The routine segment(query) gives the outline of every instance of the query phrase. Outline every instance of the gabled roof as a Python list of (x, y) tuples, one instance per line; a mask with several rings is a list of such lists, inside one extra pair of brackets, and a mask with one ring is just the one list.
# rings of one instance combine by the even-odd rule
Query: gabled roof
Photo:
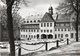
[(41, 22), (54, 22), (55, 21), (52, 16), (53, 15), (48, 14), (50, 13), (45, 13), (45, 14), (41, 20)]
[(70, 15), (61, 14), (57, 16), (59, 17), (56, 19), (56, 22), (70, 22), (70, 17), (71, 19)]

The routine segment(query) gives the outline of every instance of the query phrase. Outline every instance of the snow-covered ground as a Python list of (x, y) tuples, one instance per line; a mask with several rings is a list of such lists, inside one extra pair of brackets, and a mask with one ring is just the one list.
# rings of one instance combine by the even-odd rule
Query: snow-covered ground
[[(28, 44), (35, 43), (39, 43), (41, 41), (21, 41), (20, 44), (22, 42), (24, 44), (21, 44), (22, 49), (21, 47), (21, 53), (22, 55), (25, 54), (38, 51), (43, 50), (45, 50), (45, 44), (41, 44), (33, 45), (28, 45), (25, 43), (30, 43)], [(51, 40), (47, 40), (47, 42), (51, 42), (52, 43), (48, 43), (48, 50), (52, 48), (52, 47), (56, 47), (56, 41), (55, 43), (53, 39), (53, 41)], [(65, 43), (67, 43), (65, 39), (64, 41), (60, 42), (59, 43), (60, 46), (68, 45)], [(9, 52), (11, 51), (9, 50), (10, 48), (6, 49), (0, 49), (0, 53), (2, 52), (6, 52), (4, 51)], [(17, 50), (18, 46), (16, 46), (16, 50), (17, 48), (16, 52), (16, 56), (17, 56), (18, 52), (18, 48)], [(42, 42), (44, 42), (43, 40)], [(73, 41), (73, 40), (72, 39), (72, 41)], [(18, 42), (19, 44), (19, 41)]]

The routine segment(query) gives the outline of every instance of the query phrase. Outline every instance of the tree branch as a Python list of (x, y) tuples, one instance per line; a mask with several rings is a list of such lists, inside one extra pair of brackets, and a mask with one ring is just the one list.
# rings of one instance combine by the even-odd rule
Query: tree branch
[(77, 12), (77, 10), (74, 5), (73, 0), (70, 0), (72, 8)]

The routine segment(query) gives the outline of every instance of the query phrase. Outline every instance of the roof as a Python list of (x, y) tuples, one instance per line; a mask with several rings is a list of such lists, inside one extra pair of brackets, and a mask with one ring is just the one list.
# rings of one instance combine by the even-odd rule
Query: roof
[(70, 15), (60, 14), (59, 13), (57, 20), (56, 18), (56, 22), (70, 22)]
[(57, 28), (70, 28), (70, 26), (55, 26), (55, 30)]
[(50, 14), (46, 12), (42, 19), (41, 18), (41, 22), (54, 22), (55, 21), (52, 16), (51, 14), (50, 16)]
[(39, 29), (39, 24), (23, 24), (21, 27), (21, 29)]
[(28, 16), (27, 15), (26, 20), (41, 20), (43, 16), (41, 13), (41, 15), (37, 14), (38, 15), (34, 15)]

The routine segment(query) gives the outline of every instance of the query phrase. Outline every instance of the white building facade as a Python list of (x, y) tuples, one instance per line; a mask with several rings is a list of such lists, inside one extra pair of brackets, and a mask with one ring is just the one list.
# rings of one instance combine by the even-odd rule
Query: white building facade
[(75, 34), (76, 34), (75, 30), (73, 28), (72, 26), (71, 28), (72, 24), (70, 20), (70, 17), (65, 19), (64, 17), (60, 19), (59, 15), (57, 18), (57, 19), (54, 20), (53, 15), (53, 9), (51, 6), (49, 9), (49, 13), (47, 12), (43, 15), (32, 16), (34, 15), (30, 16), (32, 17), (27, 17), (27, 20), (25, 20), (21, 27), (20, 31), (20, 35), (21, 39), (29, 40), (38, 39), (54, 39), (52, 40), (57, 39), (71, 38), (75, 38)]

